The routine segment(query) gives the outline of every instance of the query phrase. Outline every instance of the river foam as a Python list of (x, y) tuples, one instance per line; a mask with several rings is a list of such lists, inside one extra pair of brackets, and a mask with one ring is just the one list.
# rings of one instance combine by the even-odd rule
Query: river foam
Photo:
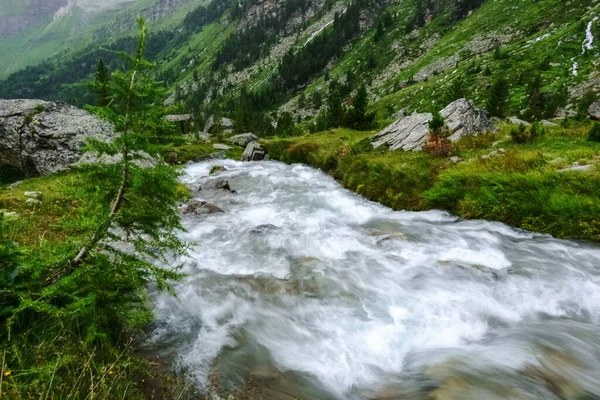
[(486, 221), (463, 221), (444, 212), (395, 212), (345, 190), (330, 177), (307, 166), (272, 162), (246, 163), (223, 161), (189, 165), (184, 180), (194, 190), (204, 183), (213, 164), (225, 165), (229, 170), (220, 174), (237, 193), (201, 191), (202, 196), (228, 212), (204, 217), (185, 217), (182, 238), (194, 245), (190, 255), (181, 260), (187, 277), (175, 286), (177, 299), (161, 293), (153, 295), (157, 323), (149, 345), (162, 355), (173, 355), (175, 366), (187, 370), (204, 389), (216, 375), (221, 388), (234, 390), (257, 378), (276, 387), (268, 393), (292, 393), (298, 397), (314, 399), (368, 399), (395, 390), (408, 398), (424, 398), (433, 391), (448, 390), (448, 382), (465, 381), (457, 398), (558, 398), (546, 383), (545, 376), (559, 376), (583, 394), (600, 394), (600, 249), (596, 246), (559, 240)]

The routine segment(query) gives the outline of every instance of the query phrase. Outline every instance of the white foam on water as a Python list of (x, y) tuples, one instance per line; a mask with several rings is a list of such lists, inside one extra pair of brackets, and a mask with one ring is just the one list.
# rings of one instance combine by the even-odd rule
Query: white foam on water
[[(174, 286), (178, 299), (162, 294), (154, 294), (157, 327), (150, 342), (177, 355), (177, 365), (190, 371), (201, 386), (206, 383), (214, 363), (223, 363), (228, 354), (224, 349), (238, 349), (249, 358), (255, 345), (267, 352), (277, 369), (307, 374), (336, 399), (368, 398), (364, 393), (386, 385), (393, 376), (410, 384), (410, 372), (428, 373), (430, 367), (456, 360), (468, 360), (472, 373), (486, 383), (492, 376), (510, 375), (512, 380), (525, 379), (518, 371), (528, 364), (539, 363), (545, 348), (557, 348), (587, 362), (584, 369), (571, 371), (572, 378), (595, 394), (599, 395), (600, 341), (588, 332), (600, 330), (600, 249), (593, 245), (559, 240), (514, 229), (492, 221), (462, 221), (446, 212), (396, 212), (342, 189), (330, 176), (301, 164), (290, 166), (274, 162), (250, 163), (216, 161), (188, 166), (183, 180), (193, 188), (215, 178), (225, 178), (237, 193), (203, 191), (199, 194), (228, 212), (204, 217), (185, 217), (183, 239), (192, 243), (193, 251), (182, 260), (187, 278)], [(230, 170), (207, 178), (210, 168), (219, 163)], [(540, 399), (546, 388), (535, 387), (529, 396)], [(228, 367), (234, 376), (242, 365), (237, 361)], [(508, 388), (515, 382), (506, 380)]]

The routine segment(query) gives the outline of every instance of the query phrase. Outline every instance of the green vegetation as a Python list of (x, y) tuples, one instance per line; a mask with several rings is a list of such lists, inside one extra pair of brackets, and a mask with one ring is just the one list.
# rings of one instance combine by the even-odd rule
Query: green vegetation
[[(160, 98), (156, 83), (144, 72), (152, 65), (142, 58), (147, 36), (144, 22), (140, 20), (140, 37), (135, 55), (120, 54), (132, 66), (127, 72), (117, 71), (113, 74), (111, 90), (115, 95), (112, 106), (94, 110), (113, 122), (120, 136), (112, 143), (89, 141), (89, 150), (101, 154), (120, 154), (122, 160), (114, 164), (98, 164), (82, 167), (76, 172), (24, 181), (17, 189), (0, 191), (0, 208), (18, 213), (17, 218), (0, 215), (0, 256), (2, 260), (0, 280), (0, 356), (2, 391), (8, 398), (144, 398), (146, 380), (150, 383), (151, 365), (135, 354), (133, 344), (153, 318), (147, 304), (146, 288), (151, 283), (162, 289), (169, 289), (169, 281), (180, 278), (176, 267), (167, 267), (173, 255), (184, 253), (186, 246), (175, 236), (180, 227), (177, 206), (189, 193), (178, 184), (179, 170), (159, 161), (152, 166), (140, 167), (137, 163), (145, 160), (141, 152), (150, 149), (149, 138), (163, 129), (165, 109), (156, 100)], [(25, 191), (39, 192), (37, 201), (26, 203)]]
[(600, 144), (587, 141), (587, 126), (565, 129), (561, 127), (549, 128), (547, 134), (538, 136), (534, 142), (523, 144), (514, 143), (510, 138), (511, 126), (505, 125), (499, 133), (465, 138), (457, 144), (453, 154), (464, 160), (456, 164), (445, 158), (431, 156), (424, 152), (387, 151), (383, 148), (373, 149), (367, 138), (371, 133), (341, 129), (295, 138), (265, 140), (264, 144), (273, 158), (290, 163), (306, 163), (330, 173), (346, 187), (372, 200), (380, 202), (397, 210), (417, 210), (443, 209), (464, 218), (497, 220), (524, 229), (551, 234), (558, 237), (600, 240), (600, 173), (596, 170), (589, 171), (558, 172), (575, 162), (584, 165), (599, 165), (597, 155), (600, 150)]

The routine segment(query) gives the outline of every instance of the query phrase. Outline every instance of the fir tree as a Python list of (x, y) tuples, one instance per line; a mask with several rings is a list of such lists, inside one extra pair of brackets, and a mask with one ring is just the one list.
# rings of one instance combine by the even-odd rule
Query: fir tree
[(501, 118), (505, 117), (508, 110), (509, 88), (508, 81), (503, 76), (499, 76), (494, 82), (491, 88), (489, 96), (487, 103), (487, 109), (491, 116)]
[(327, 104), (327, 114), (330, 127), (338, 127), (342, 126), (344, 121), (345, 115), (345, 109), (344, 109), (342, 96), (338, 85), (335, 81), (330, 84), (328, 101)]
[(369, 113), (367, 109), (368, 107), (368, 94), (365, 85), (361, 85), (358, 90), (353, 102), (353, 106), (348, 111), (348, 127), (359, 130), (364, 129), (368, 129), (372, 126), (375, 116), (373, 113)]
[(98, 61), (96, 68), (96, 71), (94, 75), (95, 80), (94, 83), (94, 89), (96, 97), (96, 105), (100, 107), (104, 107), (109, 105), (110, 101), (110, 92), (109, 88), (110, 74), (108, 68), (101, 57)]
[(448, 94), (448, 103), (463, 98), (467, 97), (465, 80), (464, 80), (463, 76), (459, 76), (453, 81)]

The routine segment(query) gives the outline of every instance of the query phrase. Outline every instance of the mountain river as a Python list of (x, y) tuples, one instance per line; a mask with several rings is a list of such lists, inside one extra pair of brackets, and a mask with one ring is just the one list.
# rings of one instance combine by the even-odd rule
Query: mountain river
[[(286, 165), (275, 162), (243, 163), (227, 160), (188, 165), (183, 181), (195, 191), (209, 180), (226, 179), (235, 193), (202, 190), (199, 195), (227, 212), (205, 216), (185, 216), (183, 239), (192, 244), (192, 251), (181, 261), (186, 278), (174, 286), (177, 298), (165, 293), (152, 293), (157, 320), (148, 345), (173, 363), (174, 369), (187, 372), (202, 390), (227, 394), (249, 392), (257, 399), (564, 399), (583, 400), (600, 399), (600, 247), (596, 244), (557, 240), (548, 236), (516, 230), (497, 222), (461, 220), (444, 212), (397, 212), (347, 191), (326, 174), (304, 165)], [(209, 177), (210, 168), (222, 164), (229, 170)]]

